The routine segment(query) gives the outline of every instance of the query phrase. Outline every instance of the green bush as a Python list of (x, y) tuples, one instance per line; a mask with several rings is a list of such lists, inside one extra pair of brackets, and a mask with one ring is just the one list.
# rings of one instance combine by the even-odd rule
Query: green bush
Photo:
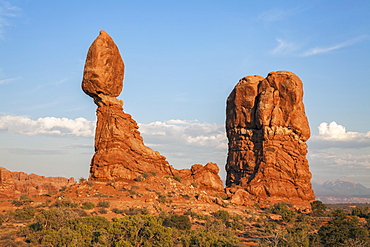
[(163, 226), (176, 228), (180, 230), (189, 230), (191, 227), (191, 223), (189, 217), (186, 215), (171, 214), (163, 219)]
[(33, 219), (32, 218), (35, 216), (36, 210), (37, 209), (31, 206), (26, 206), (21, 209), (16, 209), (13, 213), (13, 217), (14, 219), (20, 221)]
[(318, 233), (322, 242), (325, 246), (343, 246), (349, 241), (355, 241), (353, 240), (359, 241), (368, 242), (369, 238), (369, 233), (367, 229), (359, 224), (358, 218), (354, 217), (348, 217), (342, 209), (338, 209), (332, 212), (332, 219), (325, 225), (321, 226)]
[(175, 175), (174, 177), (173, 175), (173, 179), (181, 183), (182, 181), (181, 177), (179, 175)]
[(32, 230), (38, 231), (43, 230), (58, 230), (70, 219), (78, 217), (78, 214), (72, 210), (68, 208), (51, 208), (53, 209), (46, 210), (39, 213), (35, 218), (35, 222), (28, 227)]
[(109, 208), (110, 206), (110, 202), (108, 201), (99, 201), (97, 205), (99, 207), (105, 208)]
[(16, 199), (12, 201), (12, 203), (13, 205), (18, 207), (21, 206), (29, 204), (34, 201), (34, 200), (29, 197), (30, 196), (26, 194), (22, 194), (22, 196), (21, 194), (19, 200), (16, 200)]
[(67, 200), (58, 200), (54, 202), (51, 206), (52, 207), (63, 207), (72, 208), (76, 208), (78, 207), (78, 203), (74, 202), (70, 199), (65, 199)]
[(81, 207), (82, 208), (86, 210), (92, 209), (95, 208), (95, 204), (91, 202), (84, 202)]
[(293, 222), (296, 217), (296, 212), (290, 209), (288, 204), (283, 202), (275, 204), (274, 204), (272, 209), (272, 213), (281, 215), (282, 217), (282, 221), (285, 222)]
[(158, 200), (159, 202), (164, 204), (165, 203), (167, 202), (167, 197), (164, 195), (160, 194), (159, 196), (158, 194)]
[(370, 208), (368, 207), (355, 207), (357, 208), (353, 208), (351, 214), (362, 218), (370, 218)]
[(311, 202), (312, 213), (310, 214), (313, 216), (325, 216), (326, 214), (326, 210), (327, 208), (325, 204), (324, 204), (320, 201), (315, 201)]
[(117, 219), (113, 219), (113, 222), (111, 226), (107, 231), (112, 235), (111, 237), (115, 242), (124, 241), (127, 245), (127, 242), (135, 246), (162, 246), (166, 247), (173, 246), (172, 233), (171, 228), (163, 227), (156, 217), (151, 216), (147, 215), (133, 215)]
[(220, 246), (233, 247), (240, 246), (240, 241), (234, 233), (230, 230), (223, 227), (217, 226), (219, 227), (203, 229), (205, 228), (199, 228), (195, 230), (185, 231), (180, 231), (176, 243), (182, 246)]
[(224, 221), (222, 222), (226, 222), (230, 219), (230, 215), (227, 211), (223, 210), (219, 210), (215, 212), (214, 211), (213, 216), (217, 219)]

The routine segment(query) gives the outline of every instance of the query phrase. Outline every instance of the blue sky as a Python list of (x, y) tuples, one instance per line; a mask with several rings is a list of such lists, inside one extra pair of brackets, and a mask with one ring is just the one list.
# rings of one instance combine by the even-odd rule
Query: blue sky
[(299, 75), (304, 84), (304, 101), (313, 137), (309, 141), (309, 162), (314, 178), (326, 180), (346, 176), (370, 188), (370, 80), (368, 74), (370, 66), (370, 1), (194, 1), (38, 1), (0, 1), (0, 90), (2, 94), (0, 109), (0, 165), (12, 171), (22, 171), (50, 176), (87, 177), (90, 160), (93, 154), (93, 136), (96, 107), (91, 98), (84, 94), (80, 87), (85, 57), (89, 46), (102, 29), (112, 36), (120, 50), (126, 66), (124, 89), (119, 98), (125, 102), (124, 109), (138, 122), (145, 141), (149, 146), (165, 155), (175, 168), (185, 168), (197, 163), (217, 162), (223, 178), (227, 147), (224, 129), (226, 98), (240, 78), (249, 75), (266, 76), (270, 71), (287, 70)]

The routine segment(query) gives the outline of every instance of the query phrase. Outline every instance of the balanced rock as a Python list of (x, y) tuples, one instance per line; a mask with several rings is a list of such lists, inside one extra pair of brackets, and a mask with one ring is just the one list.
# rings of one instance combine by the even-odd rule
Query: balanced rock
[(144, 145), (143, 139), (140, 135), (136, 121), (132, 119), (131, 115), (127, 114), (123, 111), (123, 102), (116, 98), (121, 92), (123, 86), (124, 70), (124, 64), (118, 49), (111, 37), (105, 32), (101, 30), (100, 34), (92, 44), (89, 49), (86, 60), (82, 84), (83, 91), (94, 99), (94, 101), (98, 107), (96, 112), (97, 118), (97, 122), (95, 136), (95, 153), (91, 161), (90, 174), (90, 180), (105, 181), (127, 179), (134, 179), (143, 173), (152, 172), (163, 175), (173, 175), (173, 168), (169, 165), (164, 156)]
[(310, 181), (311, 175), (306, 157), (307, 151), (306, 141), (310, 138), (310, 130), (303, 103), (303, 86), (301, 80), (293, 73), (285, 71), (272, 72), (265, 78), (258, 76), (248, 76), (240, 80), (227, 99), (226, 118), (226, 129), (229, 142), (228, 147), (228, 155), (226, 167), (227, 174), (226, 183), (227, 187), (238, 185), (245, 189), (248, 193), (262, 201), (269, 201), (274, 202), (285, 201), (298, 205), (308, 206), (310, 202), (314, 200), (314, 194)]

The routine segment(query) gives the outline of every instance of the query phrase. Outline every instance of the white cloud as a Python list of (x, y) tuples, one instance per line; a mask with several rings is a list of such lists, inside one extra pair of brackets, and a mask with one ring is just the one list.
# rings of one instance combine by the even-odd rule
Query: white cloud
[(9, 26), (11, 25), (8, 19), (16, 17), (20, 14), (18, 13), (22, 10), (18, 7), (13, 5), (6, 1), (0, 1), (0, 38), (4, 37), (3, 36), (4, 31), (5, 27)]
[(177, 143), (177, 145), (190, 145), (208, 147), (219, 148), (223, 149), (227, 147), (227, 143), (224, 126), (215, 124), (205, 123), (200, 123), (196, 121), (176, 120), (167, 120), (169, 121), (161, 122), (159, 121), (147, 124), (139, 124), (140, 128), (139, 130), (145, 138), (150, 140), (150, 143), (154, 144)]
[(347, 131), (345, 127), (336, 123), (335, 120), (329, 124), (325, 122), (321, 123), (318, 127), (319, 133), (317, 136), (313, 136), (309, 141), (309, 147), (313, 149), (334, 148), (332, 147), (343, 148), (359, 148), (370, 147), (370, 131), (366, 133), (355, 132)]
[(345, 127), (336, 123), (335, 121), (334, 121), (329, 124), (325, 122), (321, 123), (318, 127), (319, 133), (319, 138), (324, 140), (343, 141), (353, 140), (357, 138), (364, 137), (366, 137), (366, 134), (364, 134), (356, 132), (347, 132)]
[(271, 51), (272, 54), (290, 54), (295, 51), (299, 49), (299, 46), (296, 44), (292, 42), (285, 41), (281, 39), (277, 38), (276, 41), (278, 42), (278, 46)]
[(330, 45), (332, 46), (322, 47), (318, 47), (312, 48), (303, 53), (303, 56), (310, 56), (328, 52), (350, 46), (363, 41), (370, 38), (368, 37), (370, 36), (364, 35), (357, 37), (338, 44)]
[(13, 82), (19, 79), (19, 77), (15, 77), (17, 78), (12, 78), (4, 79), (0, 80), (0, 85), (3, 84), (5, 84)]
[(46, 135), (67, 136), (90, 137), (94, 136), (94, 130), (95, 124), (93, 121), (89, 121), (83, 118), (70, 119), (66, 118), (61, 118), (49, 117), (41, 118), (34, 120), (24, 116), (0, 116), (0, 130), (4, 130), (11, 133), (15, 133), (29, 135)]

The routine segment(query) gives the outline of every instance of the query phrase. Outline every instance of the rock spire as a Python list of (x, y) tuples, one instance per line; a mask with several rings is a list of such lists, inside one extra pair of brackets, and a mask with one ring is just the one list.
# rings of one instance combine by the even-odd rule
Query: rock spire
[(94, 99), (95, 104), (99, 107), (96, 109), (97, 121), (95, 136), (95, 153), (91, 161), (90, 174), (90, 180), (103, 181), (130, 179), (134, 179), (143, 173), (150, 172), (155, 172), (160, 175), (172, 175), (173, 168), (169, 165), (164, 156), (144, 145), (143, 139), (140, 135), (136, 121), (128, 114), (123, 111), (123, 101), (116, 98), (122, 92), (124, 73), (124, 65), (119, 51), (113, 40), (105, 31), (101, 31), (99, 36), (95, 40), (90, 47), (88, 52), (84, 69), (82, 88), (84, 92)]
[(296, 204), (307, 205), (315, 199), (310, 180), (311, 175), (306, 157), (307, 149), (306, 141), (310, 138), (310, 130), (303, 103), (303, 86), (301, 80), (293, 73), (285, 71), (270, 72), (266, 78), (259, 76), (248, 76), (240, 80), (227, 99), (226, 118), (226, 129), (229, 142), (228, 147), (228, 155), (226, 167), (227, 175), (226, 183), (227, 187), (238, 185), (260, 200), (273, 202), (286, 201)]

